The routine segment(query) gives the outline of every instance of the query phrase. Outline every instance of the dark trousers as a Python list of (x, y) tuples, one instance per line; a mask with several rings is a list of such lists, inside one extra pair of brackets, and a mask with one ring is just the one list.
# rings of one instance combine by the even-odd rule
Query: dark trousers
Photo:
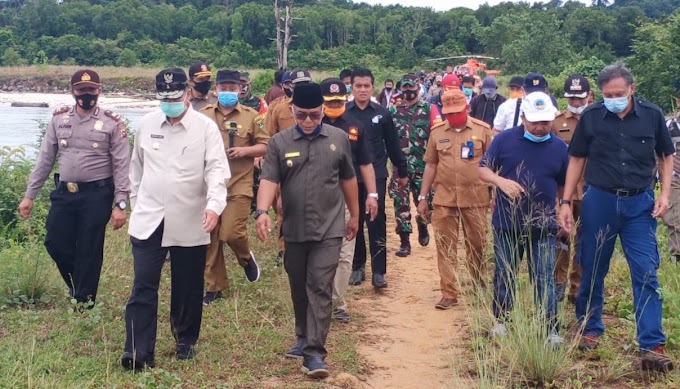
[(295, 330), (297, 338), (306, 338), (305, 346), (302, 351), (304, 356), (317, 356), (325, 359), (327, 354), (325, 344), (331, 321), (332, 307), (332, 296), (333, 282), (338, 264), (342, 242), (342, 238), (332, 238), (317, 242), (286, 242), (286, 249), (284, 259), (284, 264), (289, 280), (295, 316)]
[(360, 209), (358, 231), (356, 238), (356, 244), (353, 263), (353, 270), (358, 270), (364, 268), (367, 260), (366, 245), (363, 229), (364, 223), (367, 225), (368, 231), (372, 270), (373, 274), (379, 274), (384, 275), (386, 272), (386, 263), (387, 259), (386, 250), (386, 218), (385, 207), (386, 185), (386, 178), (377, 179), (378, 205), (378, 213), (375, 220), (372, 222), (366, 218), (365, 211), (365, 203), (367, 198), (368, 192), (364, 184), (359, 183), (359, 203)]
[(170, 320), (171, 330), (177, 344), (193, 345), (198, 341), (202, 317), (202, 305), (206, 251), (206, 246), (186, 247), (162, 247), (163, 221), (155, 232), (146, 240), (141, 240), (131, 237), (132, 249), (134, 260), (134, 280), (132, 292), (125, 312), (126, 330), (125, 351), (134, 353), (139, 360), (154, 360), (157, 327), (158, 292), (162, 269), (168, 250), (171, 255), (171, 303)]
[(55, 190), (50, 194), (51, 206), (46, 222), (46, 232), (45, 244), (47, 251), (55, 262), (61, 275), (69, 289), (70, 294), (79, 302), (94, 301), (96, 298), (103, 259), (103, 250), (106, 227), (111, 215), (114, 194), (112, 184), (107, 184), (100, 187), (95, 187), (90, 190), (76, 193), (71, 193), (61, 187)]

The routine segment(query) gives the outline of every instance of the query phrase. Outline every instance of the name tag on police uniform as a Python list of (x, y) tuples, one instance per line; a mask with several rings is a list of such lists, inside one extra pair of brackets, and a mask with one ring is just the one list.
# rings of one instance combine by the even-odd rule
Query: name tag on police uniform
[(285, 158), (299, 157), (300, 156), (300, 152), (292, 152), (288, 153), (285, 153)]

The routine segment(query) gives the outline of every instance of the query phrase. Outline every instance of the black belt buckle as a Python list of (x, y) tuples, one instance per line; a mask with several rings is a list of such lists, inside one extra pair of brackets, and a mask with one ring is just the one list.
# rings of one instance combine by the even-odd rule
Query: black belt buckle
[(627, 197), (631, 195), (634, 191), (626, 189), (616, 189), (615, 194), (620, 197)]

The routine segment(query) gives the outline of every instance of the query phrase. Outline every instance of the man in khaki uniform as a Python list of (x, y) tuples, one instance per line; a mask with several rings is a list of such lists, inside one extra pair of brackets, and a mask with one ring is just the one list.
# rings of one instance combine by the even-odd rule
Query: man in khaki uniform
[(212, 83), (211, 80), (212, 74), (209, 66), (203, 62), (198, 61), (189, 68), (189, 72), (190, 102), (194, 110), (199, 111), (204, 108), (217, 102), (217, 95), (211, 92)]
[(490, 201), (488, 186), (479, 179), (477, 166), (491, 142), (492, 134), (490, 126), (484, 122), (468, 116), (466, 96), (461, 90), (450, 90), (442, 94), (443, 112), (447, 120), (432, 128), (424, 159), (426, 163), (418, 205), (418, 213), (427, 220), (429, 214), (427, 198), (434, 181), (435, 193), (433, 201), (434, 209), (431, 221), (436, 233), (437, 258), (441, 281), (442, 299), (434, 306), (438, 309), (449, 309), (456, 305), (460, 289), (456, 272), (457, 262), (457, 246), (459, 238), (459, 226), (461, 222), (464, 234), (468, 268), (476, 285), (485, 286), (484, 278), (486, 266), (483, 254), (487, 235), (487, 213)]
[(129, 170), (130, 151), (125, 124), (117, 114), (100, 109), (96, 102), (103, 89), (97, 73), (88, 69), (76, 71), (70, 80), (76, 106), (65, 107), (55, 112), (48, 126), (38, 154), (37, 163), (29, 178), (27, 190), (19, 206), (20, 214), (27, 219), (33, 207), (33, 201), (47, 179), (58, 156), (59, 174), (55, 175), (56, 188), (50, 196), (51, 206), (46, 222), (45, 247), (54, 260), (69, 291), (69, 295), (80, 303), (95, 302), (102, 264), (106, 226), (109, 219), (116, 230), (126, 223), (127, 200), (130, 191)]
[(239, 263), (243, 267), (248, 280), (253, 283), (259, 279), (260, 270), (249, 247), (247, 231), (248, 220), (253, 193), (253, 164), (254, 158), (263, 156), (266, 152), (269, 135), (264, 129), (261, 117), (255, 110), (239, 103), (240, 81), (240, 72), (232, 70), (219, 70), (217, 74), (216, 89), (218, 96), (218, 103), (204, 108), (201, 112), (214, 120), (220, 130), (229, 162), (231, 177), (227, 185), (227, 205), (219, 220), (218, 227), (211, 234), (211, 242), (207, 252), (205, 273), (206, 285), (206, 292), (203, 302), (205, 306), (222, 297), (222, 292), (228, 285), (222, 242), (226, 242), (233, 251)]
[[(564, 87), (564, 95), (567, 99), (568, 105), (567, 109), (557, 114), (552, 126), (552, 133), (556, 135), (569, 144), (573, 135), (581, 113), (587, 106), (593, 95), (587, 78), (579, 74), (573, 74), (566, 79)], [(574, 304), (580, 281), (582, 270), (576, 257), (578, 251), (574, 250), (573, 257), (571, 251), (571, 241), (576, 248), (575, 238), (565, 235), (559, 237), (557, 244), (557, 255), (555, 275), (556, 290), (558, 301), (562, 301), (566, 293), (569, 301)], [(573, 220), (579, 220), (581, 203), (585, 181), (583, 176), (578, 183), (576, 192), (572, 200)], [(569, 286), (567, 291), (567, 281)]]

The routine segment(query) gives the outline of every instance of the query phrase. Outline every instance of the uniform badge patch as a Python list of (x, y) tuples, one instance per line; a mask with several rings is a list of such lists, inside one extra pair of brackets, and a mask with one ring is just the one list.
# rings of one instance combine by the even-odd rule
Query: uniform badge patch
[(285, 158), (289, 158), (298, 157), (300, 156), (300, 152), (291, 152), (289, 153), (285, 153)]
[(330, 87), (330, 92), (333, 93), (339, 93), (340, 91), (339, 86), (336, 84), (332, 84)]
[(98, 131), (102, 131), (104, 123), (100, 120), (97, 120), (94, 125), (94, 130)]
[(333, 144), (330, 145), (330, 150), (332, 151), (336, 151), (336, 146)]
[(354, 127), (351, 127), (349, 130), (348, 136), (350, 140), (355, 141), (357, 141), (359, 136), (359, 133), (358, 128)]
[(289, 159), (289, 160), (286, 161), (286, 164), (289, 168), (293, 166), (293, 161)]

